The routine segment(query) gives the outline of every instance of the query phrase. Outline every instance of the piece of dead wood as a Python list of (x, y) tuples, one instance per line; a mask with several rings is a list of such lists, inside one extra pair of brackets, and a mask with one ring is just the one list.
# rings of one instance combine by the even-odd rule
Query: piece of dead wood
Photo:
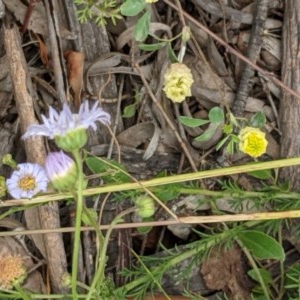
[(49, 0), (44, 2), (46, 11), (48, 27), (48, 36), (50, 43), (50, 47), (51, 59), (54, 75), (56, 88), (61, 104), (66, 103), (69, 99), (68, 95), (69, 95), (68, 89), (67, 76), (66, 68), (64, 60), (63, 55), (62, 45), (60, 37), (60, 27), (58, 21), (57, 15), (58, 5), (56, 0)]
[[(255, 14), (252, 26), (251, 34), (246, 56), (255, 64), (260, 53), (263, 42), (262, 41), (262, 37), (267, 16), (268, 8), (268, 4), (269, 0), (256, 0), (256, 7)], [(249, 94), (252, 89), (254, 84), (252, 80), (255, 72), (250, 65), (243, 63), (243, 68), (234, 103), (233, 102), (232, 112), (235, 117), (242, 117), (244, 113), (245, 108), (248, 98)]]
[[(30, 93), (33, 93), (32, 84), (27, 67), (24, 55), (22, 49), (20, 35), (16, 24), (7, 24), (4, 27), (4, 40), (6, 52), (10, 67), (10, 72), (13, 84), (14, 94), (20, 120), (21, 128), (23, 134), (29, 125), (37, 122), (34, 115), (33, 100)], [(55, 233), (43, 235), (37, 235), (34, 239), (36, 245), (47, 260), (53, 291), (56, 293), (62, 293), (68, 290), (63, 284), (62, 277), (67, 271), (67, 265), (63, 242), (61, 234)], [(58, 203), (54, 202), (53, 203), (41, 206), (36, 209), (35, 208), (25, 210), (25, 216), (28, 229), (53, 228), (59, 228), (60, 226), (58, 207)], [(25, 147), (28, 161), (43, 164), (45, 159), (46, 153), (42, 137), (34, 137), (25, 141)]]
[[(284, 22), (282, 38), (283, 52), (282, 79), (284, 83), (298, 93), (300, 93), (300, 59), (299, 54), (300, 32), (300, 2), (296, 0), (286, 0), (285, 3)], [(294, 157), (300, 155), (300, 135), (299, 131), (300, 125), (300, 101), (285, 91), (282, 91), (282, 97), (280, 103), (280, 129), (282, 133), (281, 144), (281, 157)], [(289, 182), (291, 189), (299, 191), (300, 181), (300, 170), (299, 166), (294, 166), (281, 169), (280, 178), (284, 181)]]

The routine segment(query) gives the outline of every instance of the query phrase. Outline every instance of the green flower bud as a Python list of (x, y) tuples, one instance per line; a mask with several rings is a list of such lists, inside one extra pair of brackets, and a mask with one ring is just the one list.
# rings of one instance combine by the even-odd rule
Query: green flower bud
[(150, 196), (144, 195), (139, 197), (135, 200), (135, 204), (137, 208), (136, 211), (137, 215), (138, 215), (142, 218), (148, 218), (154, 215), (155, 211), (155, 205), (153, 200)]
[(233, 126), (230, 124), (225, 124), (222, 129), (223, 133), (227, 135), (231, 134), (233, 131)]
[(6, 154), (5, 154), (2, 159), (2, 163), (5, 165), (7, 165), (11, 167), (12, 169), (16, 169), (17, 168), (17, 164), (10, 153)]
[(189, 38), (190, 40), (191, 35), (191, 31), (189, 26), (184, 26), (182, 32), (182, 38), (183, 42), (186, 42), (184, 43), (188, 42)]
[(55, 152), (49, 153), (46, 159), (45, 164), (45, 169), (49, 179), (52, 185), (56, 190), (61, 191), (68, 191), (72, 190), (77, 186), (78, 176), (78, 172), (76, 164), (72, 159), (61, 151), (59, 152)]
[(87, 133), (85, 128), (77, 128), (77, 129), (69, 131), (63, 136), (61, 135), (56, 135), (54, 138), (56, 145), (61, 149), (67, 152), (71, 152), (75, 150), (81, 149), (86, 143), (88, 138)]
[(71, 281), (71, 276), (68, 272), (64, 272), (61, 277), (62, 283), (64, 284), (61, 284), (65, 287), (71, 288), (72, 280)]

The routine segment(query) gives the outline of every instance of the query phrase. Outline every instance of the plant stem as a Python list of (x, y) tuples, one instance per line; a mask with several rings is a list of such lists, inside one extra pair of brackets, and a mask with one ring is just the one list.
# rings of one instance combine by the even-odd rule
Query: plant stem
[(100, 284), (103, 282), (106, 262), (107, 249), (110, 237), (110, 236), (115, 225), (121, 221), (122, 221), (122, 217), (130, 213), (135, 211), (135, 208), (129, 208), (116, 216), (110, 225), (109, 229), (108, 229), (104, 239), (103, 244), (100, 250), (99, 264), (88, 294), (86, 298), (86, 300), (90, 300), (95, 289), (97, 283)]
[(264, 281), (258, 268), (257, 265), (250, 252), (244, 245), (240, 239), (236, 238), (235, 240), (239, 245), (243, 251), (250, 263), (252, 267), (256, 274), (257, 278), (257, 279), (259, 282), (263, 292), (266, 300), (270, 300), (271, 299), (269, 293), (267, 286), (266, 286)]
[(76, 207), (75, 228), (74, 241), (72, 261), (72, 296), (74, 300), (78, 299), (77, 290), (77, 284), (78, 262), (79, 249), (80, 239), (80, 231), (82, 214), (83, 206), (82, 185), (83, 183), (83, 173), (81, 156), (80, 155), (79, 150), (77, 150), (72, 152), (74, 158), (77, 166), (78, 174), (77, 194), (76, 197)]

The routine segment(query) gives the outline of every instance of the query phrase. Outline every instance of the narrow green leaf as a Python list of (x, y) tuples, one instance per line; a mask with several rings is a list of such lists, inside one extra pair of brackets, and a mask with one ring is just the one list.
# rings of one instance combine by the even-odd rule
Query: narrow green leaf
[(255, 178), (259, 179), (264, 180), (272, 178), (272, 174), (270, 169), (265, 169), (267, 170), (259, 170), (248, 172), (247, 174)]
[(173, 50), (173, 49), (170, 43), (168, 43), (167, 46), (167, 53), (168, 57), (171, 62), (171, 63), (175, 63), (179, 62), (177, 57)]
[[(130, 181), (130, 177), (129, 177), (125, 174), (118, 169), (120, 169), (125, 171), (125, 167), (117, 162), (116, 161), (102, 158), (104, 161), (101, 160), (96, 157), (89, 157), (87, 158), (86, 158), (85, 162), (89, 169), (95, 174), (99, 174), (103, 173), (104, 174), (100, 177), (107, 183), (121, 183), (128, 182)], [(105, 161), (109, 163), (114, 166), (112, 166), (108, 165)], [(108, 175), (105, 173), (109, 173)]]
[(134, 27), (134, 36), (135, 40), (140, 42), (144, 41), (147, 37), (149, 32), (150, 22), (150, 12), (148, 11), (144, 13), (140, 19), (139, 19)]
[(254, 115), (252, 117), (250, 121), (251, 126), (257, 128), (261, 128), (265, 125), (266, 121), (266, 117), (264, 113), (265, 112), (260, 111), (258, 112)]
[(226, 148), (226, 152), (231, 155), (233, 155), (235, 151), (236, 147), (236, 144), (233, 139), (231, 139), (228, 144)]
[(148, 51), (155, 51), (160, 49), (165, 46), (166, 46), (166, 43), (164, 42), (159, 42), (161, 43), (147, 44), (139, 44), (138, 46), (141, 50)]
[(146, 6), (146, 4), (145, 0), (127, 0), (121, 5), (120, 10), (122, 15), (125, 16), (135, 16), (141, 12)]
[(232, 113), (229, 113), (229, 116), (230, 122), (233, 126), (238, 127), (238, 123), (235, 117)]
[(210, 122), (209, 120), (193, 118), (191, 117), (182, 116), (179, 116), (179, 122), (188, 127), (189, 127), (193, 128), (201, 126)]
[(285, 254), (283, 249), (281, 245), (275, 239), (264, 233), (260, 231), (248, 230), (240, 233), (238, 237), (242, 242), (245, 247), (252, 252), (253, 256), (259, 259), (275, 259), (283, 261), (285, 258)]
[(209, 116), (208, 114), (209, 120), (213, 123), (219, 124), (223, 122), (224, 122), (224, 115), (223, 110), (218, 107), (216, 107), (212, 108), (209, 112)]
[(218, 127), (219, 126), (212, 126), (210, 127), (202, 134), (194, 139), (195, 141), (202, 142), (207, 141), (211, 139), (215, 133)]
[(221, 150), (221, 148), (226, 142), (230, 137), (231, 136), (227, 136), (221, 140), (216, 146), (216, 147), (217, 152), (220, 148)]
[[(269, 285), (272, 281), (272, 277), (269, 271), (265, 269), (259, 268), (258, 270), (262, 278), (265, 285)], [(258, 282), (259, 282), (259, 280), (257, 274), (253, 268), (251, 271), (250, 269), (247, 273), (252, 279)]]

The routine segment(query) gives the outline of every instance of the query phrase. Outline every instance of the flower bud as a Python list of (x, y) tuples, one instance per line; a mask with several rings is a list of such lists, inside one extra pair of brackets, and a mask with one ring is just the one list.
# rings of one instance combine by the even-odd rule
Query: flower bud
[(135, 204), (137, 208), (136, 211), (137, 215), (138, 215), (142, 218), (148, 218), (154, 215), (155, 211), (155, 206), (154, 202), (152, 198), (146, 195), (144, 195), (139, 197), (135, 200)]
[(182, 41), (186, 43), (190, 39), (191, 35), (191, 31), (189, 26), (184, 26), (182, 32)]
[(56, 145), (61, 149), (67, 152), (70, 152), (81, 149), (86, 143), (88, 138), (87, 133), (85, 128), (76, 128), (78, 129), (71, 130), (66, 133), (66, 135), (62, 136), (57, 134), (54, 138)]
[(59, 191), (69, 191), (75, 188), (77, 184), (78, 177), (78, 173), (76, 164), (73, 159), (72, 159), (61, 151), (59, 152), (55, 152), (49, 153), (46, 159), (45, 164), (45, 169), (49, 179), (53, 187)]
[(17, 164), (10, 153), (6, 154), (5, 154), (2, 159), (2, 163), (5, 165), (7, 165), (11, 167), (12, 169), (16, 169), (17, 168)]

